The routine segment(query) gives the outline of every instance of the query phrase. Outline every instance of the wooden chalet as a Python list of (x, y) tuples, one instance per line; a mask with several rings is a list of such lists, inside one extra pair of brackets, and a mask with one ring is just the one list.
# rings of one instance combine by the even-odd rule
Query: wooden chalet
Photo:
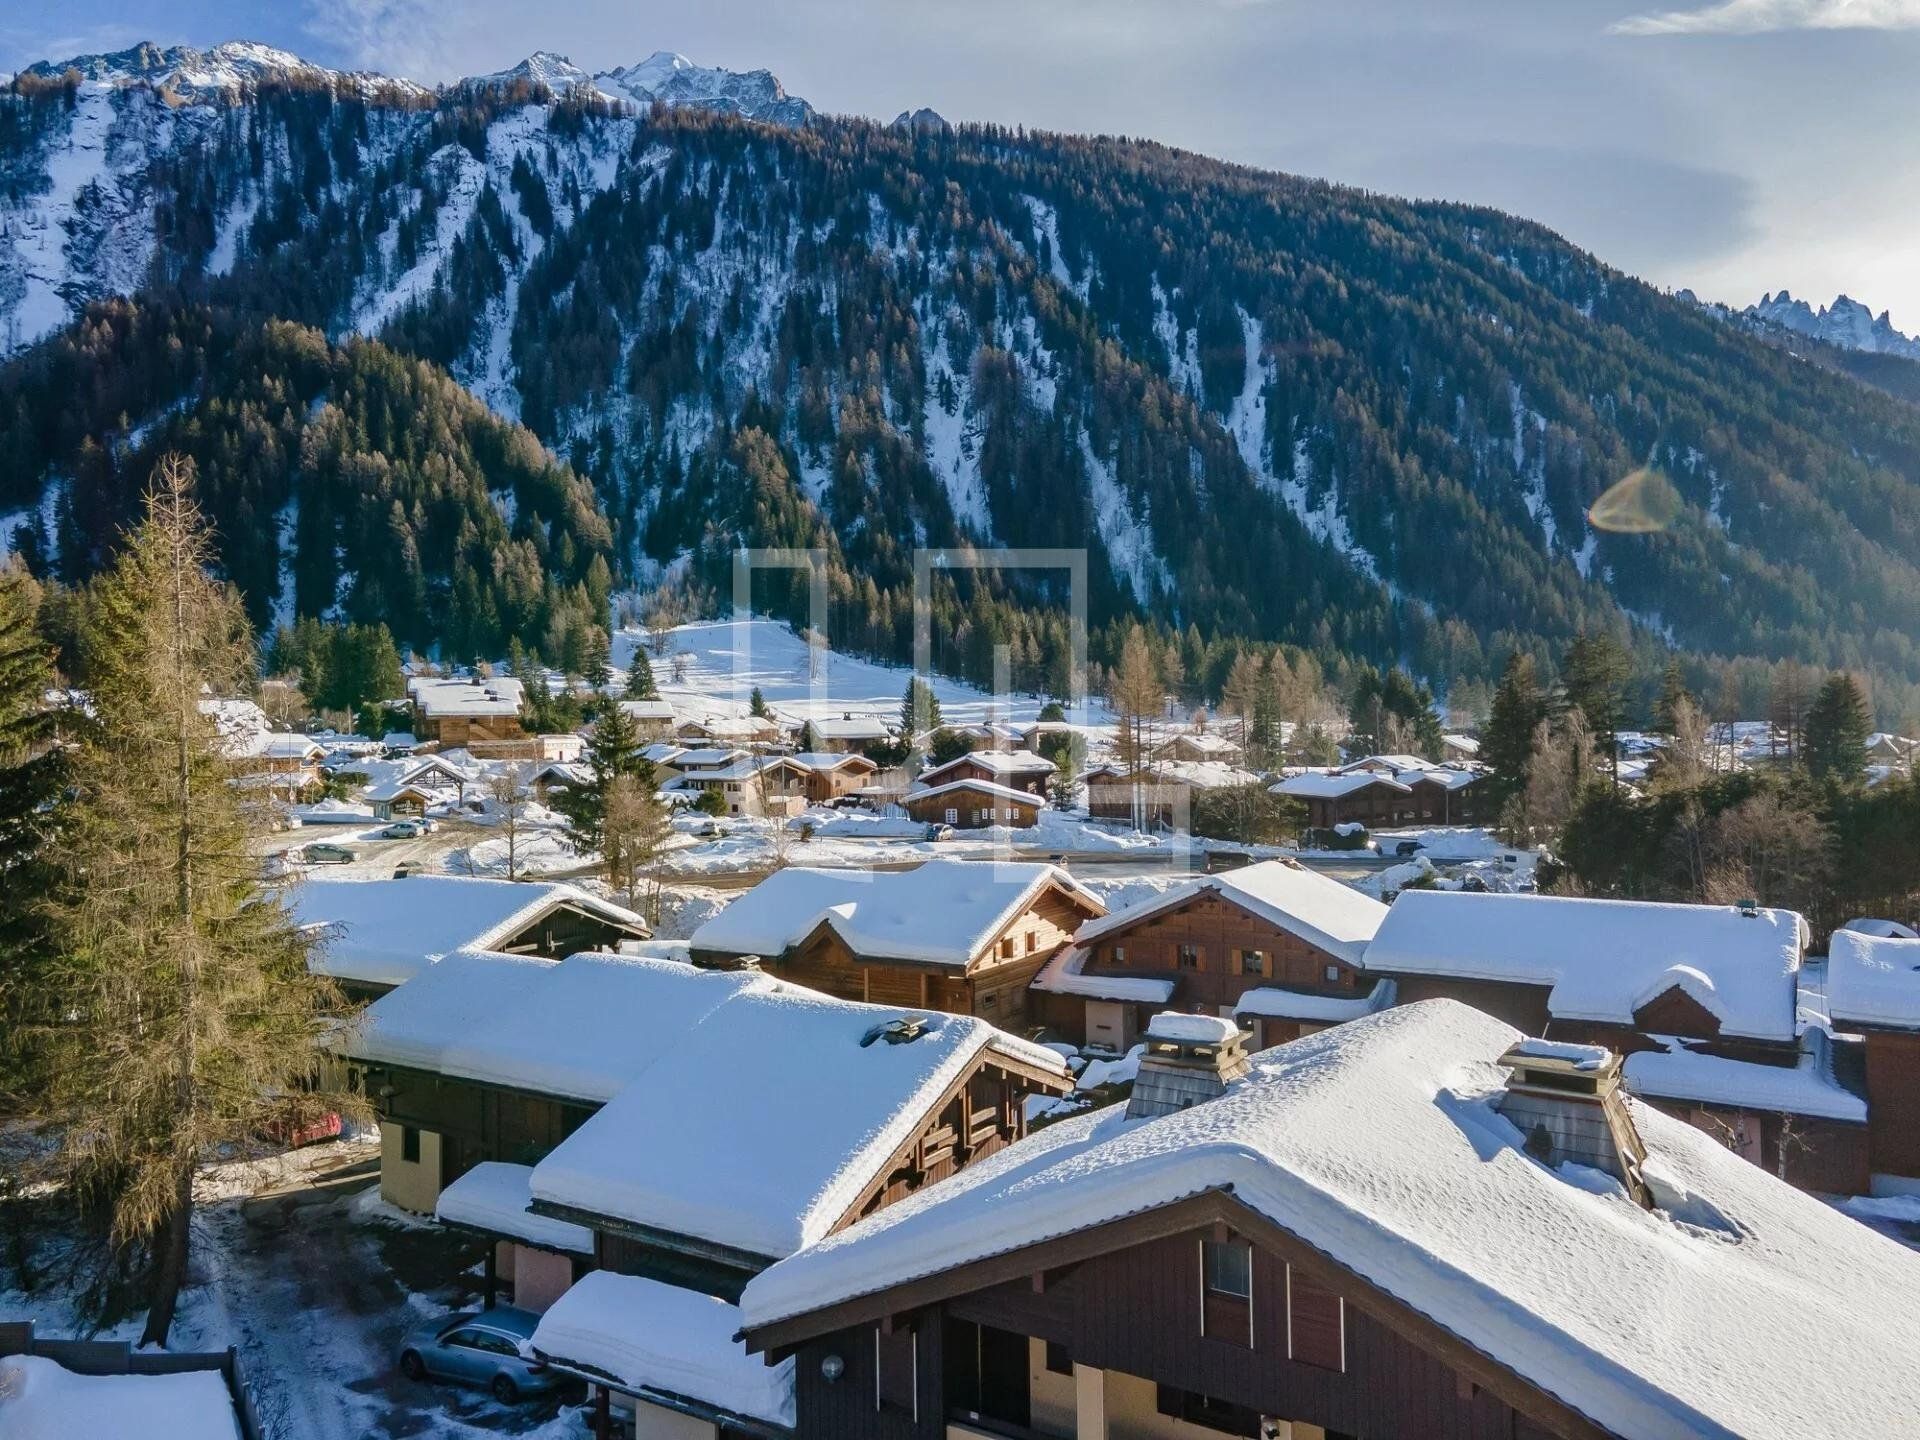
[(462, 678), (417, 676), (408, 681), (408, 694), (413, 714), (412, 733), (421, 744), (437, 744), (446, 748), (471, 747), (484, 743), (523, 741), (527, 734), (521, 720), (523, 685), (512, 677)]
[(1327, 829), (1357, 823), (1371, 829), (1418, 825), (1472, 824), (1480, 819), (1481, 772), (1461, 766), (1431, 764), (1415, 756), (1369, 756), (1336, 770), (1293, 773), (1270, 787), (1273, 792), (1304, 804), (1310, 828)]
[(1851, 1073), (1858, 1066), (1849, 1049), (1800, 1035), (1797, 983), (1809, 933), (1804, 919), (1791, 911), (1411, 889), (1399, 895), (1364, 953), (1368, 973), (1394, 982), (1400, 1004), (1447, 996), (1492, 1014), (1534, 1036), (1605, 1046), (1626, 1056), (1627, 1083), (1651, 1102), (1698, 1125), (1758, 1165), (1813, 1189), (1855, 1194), (1867, 1185), (1867, 1109)]
[(315, 972), (329, 976), (354, 1000), (372, 1000), (419, 975), (446, 954), (468, 948), (550, 959), (647, 940), (652, 932), (640, 916), (567, 884), (417, 874), (406, 878), (366, 881), (306, 880), (288, 892), (288, 904), (297, 925), (314, 932), (319, 942), (310, 962)]
[(1868, 1118), (1869, 1185), (1877, 1193), (1920, 1193), (1920, 940), (1872, 935), (1844, 928), (1830, 937), (1827, 1004), (1834, 1028), (1863, 1036)]
[(825, 999), (752, 970), (717, 972), (652, 959), (583, 955), (554, 964), (464, 950), (375, 1004), (348, 1043), (385, 1123), (412, 1137), (413, 1156), (382, 1154), (383, 1194), (488, 1240), (488, 1290), (510, 1284), (514, 1303), (545, 1312), (535, 1349), (593, 1386), (602, 1435), (619, 1409), (645, 1434), (784, 1435), (781, 1404), (747, 1381), (769, 1374), (733, 1340), (739, 1325), (707, 1326), (764, 1267), (1024, 1137), (1028, 1096), (1064, 1094), (1072, 1085), (1060, 1057), (975, 1020)]
[(1003, 826), (1011, 828), (1033, 828), (1047, 801), (1028, 790), (1015, 789), (992, 781), (968, 777), (905, 793), (899, 802), (910, 818), (923, 823), (969, 829)]
[(872, 781), (879, 768), (873, 760), (857, 752), (805, 752), (769, 758), (761, 772), (761, 783), (768, 796), (796, 798), (806, 804), (828, 804), (858, 792)]
[(769, 973), (842, 998), (921, 1007), (984, 1018), (1015, 1031), (1031, 1022), (1028, 988), (1034, 977), (1082, 924), (1105, 913), (1101, 903), (1055, 866), (1029, 863), (932, 861), (905, 872), (789, 868), (776, 872), (698, 929), (689, 943), (694, 964), (725, 968), (753, 956)]
[(975, 751), (924, 771), (919, 782), (930, 790), (965, 781), (989, 784), (1031, 795), (1044, 803), (1049, 793), (1056, 766), (1047, 757), (1022, 750), (1002, 751)]
[(1278, 859), (1195, 880), (1148, 902), (1082, 924), (1069, 946), (1034, 978), (1035, 1011), (1060, 1033), (1077, 1042), (1122, 1053), (1134, 1044), (1152, 1011), (1169, 1007), (1221, 1016), (1243, 1015), (1257, 1049), (1294, 1039), (1328, 1024), (1358, 1017), (1391, 1002), (1392, 992), (1364, 969), (1363, 955), (1388, 908), (1342, 883)]
[[(1043, 1129), (997, 1161), (953, 1178), (831, 1246), (802, 1252), (756, 1277), (740, 1301), (748, 1347), (795, 1369), (797, 1440), (1198, 1440), (1202, 1437), (1566, 1440), (1688, 1435), (1899, 1434), (1920, 1411), (1920, 1376), (1902, 1349), (1920, 1316), (1920, 1259), (1749, 1165), (1687, 1127), (1620, 1101), (1615, 1057), (1575, 1046), (1533, 1050), (1501, 1022), (1444, 1000), (1358, 1022), (1282, 1049), (1229, 1086), (1234, 1045), (1185, 1033), (1152, 1045), (1142, 1068), (1216, 1065), (1216, 1097), (1173, 1111), (1114, 1107)], [(1652, 1202), (1642, 1169), (1738, 1225), (1739, 1243), (1710, 1240)], [(1783, 1427), (1784, 1410), (1833, 1420)]]

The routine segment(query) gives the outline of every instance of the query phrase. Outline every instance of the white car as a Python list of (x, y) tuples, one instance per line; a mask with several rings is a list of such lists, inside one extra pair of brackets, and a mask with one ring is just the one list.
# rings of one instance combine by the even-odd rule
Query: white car
[(402, 820), (389, 825), (377, 833), (382, 839), (399, 840), (416, 839), (425, 833), (423, 825), (411, 820)]

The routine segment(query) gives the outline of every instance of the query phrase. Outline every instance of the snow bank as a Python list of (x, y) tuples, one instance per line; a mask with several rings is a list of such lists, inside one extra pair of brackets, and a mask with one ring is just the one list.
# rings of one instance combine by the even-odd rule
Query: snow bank
[(769, 1367), (733, 1338), (740, 1328), (740, 1310), (715, 1298), (646, 1278), (601, 1270), (582, 1277), (543, 1314), (531, 1340), (532, 1348), (564, 1368), (582, 1370), (597, 1377), (615, 1376), (621, 1389), (644, 1398), (650, 1393), (693, 1400), (714, 1409), (789, 1428), (795, 1424), (794, 1359)]

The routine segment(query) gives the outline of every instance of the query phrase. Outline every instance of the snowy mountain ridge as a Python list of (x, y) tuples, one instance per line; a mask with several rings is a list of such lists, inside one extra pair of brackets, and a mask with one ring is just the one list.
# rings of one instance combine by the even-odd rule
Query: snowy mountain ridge
[(1759, 302), (1740, 313), (1839, 348), (1870, 353), (1889, 354), (1920, 360), (1920, 339), (1895, 330), (1885, 309), (1876, 317), (1868, 306), (1842, 293), (1831, 304), (1816, 311), (1807, 301), (1793, 297), (1785, 288), (1776, 294), (1765, 294)]

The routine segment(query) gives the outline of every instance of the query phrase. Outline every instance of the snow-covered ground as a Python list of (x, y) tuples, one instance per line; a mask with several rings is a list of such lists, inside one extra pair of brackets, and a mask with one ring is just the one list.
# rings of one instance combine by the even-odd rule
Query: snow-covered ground
[[(759, 687), (768, 706), (784, 718), (836, 718), (847, 713), (899, 718), (911, 668), (857, 658), (825, 648), (814, 653), (797, 633), (774, 620), (702, 621), (672, 627), (658, 653), (650, 647), (647, 656), (660, 693), (685, 719), (747, 715), (752, 691)], [(999, 698), (958, 680), (936, 676), (930, 681), (946, 723), (1022, 722), (1036, 719), (1049, 697), (1021, 693)], [(648, 636), (643, 629), (621, 629), (613, 639), (613, 664), (623, 671)], [(1111, 726), (1105, 702), (1090, 698), (1086, 722), (1099, 727)]]

